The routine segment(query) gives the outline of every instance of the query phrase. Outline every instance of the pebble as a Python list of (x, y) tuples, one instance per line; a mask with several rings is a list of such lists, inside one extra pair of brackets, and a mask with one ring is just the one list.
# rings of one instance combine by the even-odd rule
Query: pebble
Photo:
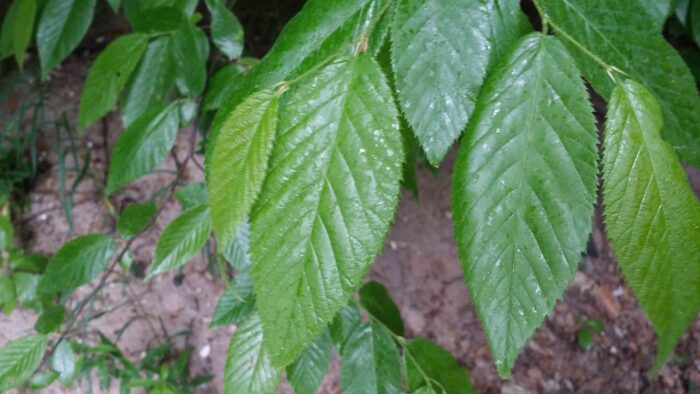
[(204, 346), (199, 350), (199, 357), (203, 359), (204, 359), (208, 358), (211, 352), (211, 346), (208, 344)]

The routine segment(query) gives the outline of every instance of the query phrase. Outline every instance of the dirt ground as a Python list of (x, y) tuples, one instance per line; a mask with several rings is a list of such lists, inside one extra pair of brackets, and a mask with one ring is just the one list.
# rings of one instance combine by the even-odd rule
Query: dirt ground
[[(510, 379), (503, 381), (497, 375), (480, 325), (463, 280), (452, 229), (450, 207), (451, 154), (437, 177), (419, 168), (420, 202), (405, 192), (384, 249), (369, 277), (385, 284), (401, 309), (409, 337), (420, 336), (432, 339), (455, 354), (468, 369), (478, 390), (485, 393), (685, 393), (700, 386), (700, 319), (683, 338), (672, 361), (665, 366), (656, 380), (649, 380), (646, 374), (652, 364), (655, 348), (655, 334), (621, 276), (597, 216), (587, 254), (583, 257), (580, 270), (552, 314), (521, 353)], [(182, 281), (175, 280), (175, 273), (164, 274), (148, 282), (137, 280), (127, 285), (115, 279), (95, 307), (122, 305), (117, 311), (94, 321), (92, 326), (113, 339), (135, 360), (142, 356), (144, 349), (166, 334), (189, 331), (186, 341), (194, 350), (190, 369), (195, 374), (214, 374), (214, 382), (201, 389), (202, 394), (223, 392), (221, 381), (227, 345), (234, 328), (209, 329), (208, 324), (215, 305), (223, 290), (222, 281), (210, 273), (201, 254), (185, 267)], [(82, 149), (90, 151), (93, 159), (92, 176), (81, 183), (74, 200), (74, 229), (71, 234), (59, 202), (56, 158), (48, 152), (44, 158), (50, 170), (42, 175), (30, 194), (31, 206), (17, 221), (23, 244), (28, 250), (49, 255), (70, 237), (91, 232), (114, 232), (114, 221), (97, 193), (97, 185), (104, 181), (106, 152), (110, 150), (122, 128), (113, 113), (104, 124), (92, 127), (83, 138)], [(66, 112), (75, 124), (79, 94), (86, 72), (84, 59), (73, 57), (53, 76), (49, 106), (57, 112)], [(172, 180), (172, 175), (157, 174), (144, 177), (111, 200), (117, 211), (128, 203), (145, 201), (152, 193)], [(151, 259), (158, 233), (180, 212), (179, 203), (173, 202), (165, 210), (152, 230), (134, 244), (135, 262), (145, 268)], [(19, 310), (9, 317), (0, 316), (0, 345), (30, 332), (36, 318), (34, 313)], [(601, 319), (605, 328), (587, 352), (576, 345), (576, 333), (582, 321), (589, 318)], [(320, 392), (339, 393), (337, 357)], [(183, 129), (174, 152), (181, 160), (187, 155), (191, 129)], [(204, 174), (191, 163), (187, 170), (187, 181), (201, 180)], [(700, 170), (687, 169), (696, 192), (700, 196)], [(176, 164), (171, 156), (160, 169), (173, 169)], [(47, 392), (67, 392), (54, 385)], [(289, 385), (284, 384), (280, 392), (290, 393)], [(133, 320), (118, 339), (119, 330)], [(84, 384), (71, 392), (84, 392)], [(185, 346), (185, 337), (178, 340), (179, 346)]]

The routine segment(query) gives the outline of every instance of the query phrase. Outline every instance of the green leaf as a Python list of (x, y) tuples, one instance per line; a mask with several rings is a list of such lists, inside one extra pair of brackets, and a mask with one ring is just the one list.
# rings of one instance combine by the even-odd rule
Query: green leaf
[(150, 42), (147, 47), (140, 62), (124, 92), (121, 103), (121, 116), (124, 127), (128, 127), (150, 109), (165, 104), (168, 92), (174, 83), (175, 76), (174, 63), (170, 55), (171, 37), (161, 37)]
[(135, 31), (150, 34), (156, 34), (171, 33), (177, 30), (183, 24), (188, 22), (183, 13), (179, 10), (173, 7), (165, 6), (160, 7), (149, 7), (145, 9), (141, 9), (136, 15), (131, 17), (130, 23)]
[(148, 203), (128, 205), (121, 213), (117, 225), (117, 229), (124, 237), (132, 237), (140, 232), (150, 221), (155, 215), (157, 211), (156, 205), (153, 201)]
[(60, 328), (65, 316), (65, 308), (61, 305), (52, 305), (47, 308), (44, 311), (39, 317), (36, 322), (34, 327), (37, 332), (43, 334), (48, 334), (52, 332), (56, 332)]
[(76, 355), (71, 347), (70, 342), (64, 340), (59, 343), (54, 351), (50, 361), (52, 369), (59, 374), (59, 378), (62, 383), (68, 384), (72, 381), (76, 374)]
[(266, 173), (268, 161), (277, 126), (278, 94), (272, 89), (266, 89), (251, 96), (241, 103), (221, 126), (216, 146), (208, 163), (208, 172), (214, 181), (208, 183), (213, 227), (218, 241), (226, 245), (234, 238), (236, 231), (248, 215), (261, 189)]
[(3, 20), (2, 25), (0, 28), (0, 60), (8, 57), (14, 54), (14, 22), (17, 15), (17, 11), (20, 0), (14, 0), (7, 10), (7, 12)]
[(39, 390), (47, 387), (53, 383), (58, 377), (58, 375), (56, 372), (49, 370), (43, 371), (37, 373), (32, 376), (29, 382), (29, 388), (33, 390)]
[(5, 216), (0, 216), (0, 252), (5, 251), (11, 248), (13, 240), (14, 231), (13, 226), (9, 217)]
[(250, 227), (247, 220), (240, 225), (236, 232), (235, 236), (224, 249), (222, 254), (225, 259), (230, 263), (232, 267), (241, 270), (247, 270), (250, 266), (249, 241), (249, 229)]
[(211, 34), (213, 42), (226, 57), (231, 60), (239, 58), (242, 54), (244, 41), (244, 31), (242, 26), (235, 16), (226, 6), (225, 0), (206, 0), (206, 4), (211, 14)]
[(691, 26), (693, 39), (695, 40), (696, 44), (700, 45), (700, 2), (694, 0), (690, 5), (689, 13), (690, 25)]
[(355, 329), (341, 350), (340, 383), (343, 394), (381, 394), (402, 393), (401, 361), (398, 350), (389, 332), (380, 325), (372, 324), (362, 324)]
[(380, 321), (396, 334), (400, 336), (404, 336), (404, 327), (399, 308), (391, 298), (386, 288), (382, 284), (375, 281), (371, 281), (363, 285), (359, 292), (359, 300), (364, 309), (375, 318)]
[(22, 68), (26, 51), (31, 41), (37, 9), (37, 0), (18, 0), (19, 2), (14, 16), (13, 37), (15, 59), (20, 67)]
[(263, 344), (263, 333), (258, 315), (253, 315), (238, 328), (231, 340), (228, 350), (224, 374), (224, 394), (276, 394), (282, 378), (280, 372), (271, 365), (267, 352)]
[(157, 243), (153, 262), (149, 268), (147, 278), (151, 278), (157, 274), (180, 267), (189, 261), (204, 245), (209, 237), (211, 230), (211, 224), (209, 211), (207, 206), (198, 206), (184, 212), (174, 219), (165, 229), (161, 235)]
[(120, 7), (122, 2), (122, 0), (107, 0), (107, 1), (111, 8), (115, 13), (118, 13)]
[(670, 146), (661, 139), (662, 121), (662, 110), (651, 92), (637, 82), (628, 81), (616, 87), (611, 98), (605, 131), (603, 171), (604, 175), (603, 191), (607, 232), (623, 274), (658, 334), (657, 369), (665, 362), (683, 333), (694, 320), (700, 306), (700, 267), (697, 263), (700, 255), (700, 204), (690, 188), (686, 175)]
[(47, 0), (42, 13), (37, 29), (37, 43), (41, 66), (41, 72), (42, 78), (46, 78), (50, 70), (57, 66), (69, 55), (74, 51), (87, 32), (93, 17), (96, 0)]
[(329, 326), (329, 332), (335, 346), (338, 350), (341, 350), (344, 343), (360, 323), (360, 314), (358, 309), (354, 302), (351, 303), (343, 307), (337, 314), (332, 322)]
[[(476, 393), (470, 381), (469, 374), (448, 351), (426, 339), (416, 338), (409, 341), (404, 356), (404, 360), (406, 367), (406, 375), (409, 391), (413, 391), (426, 386), (431, 387), (436, 392), (447, 394), (465, 394)], [(427, 375), (431, 382), (426, 382), (422, 373)]]
[[(207, 145), (206, 157), (210, 158), (221, 125), (232, 111), (245, 99), (252, 94), (275, 85), (286, 79), (293, 79), (343, 50), (349, 55), (353, 50), (351, 44), (358, 41), (367, 28), (382, 12), (388, 13), (389, 0), (310, 0), (305, 2), (303, 9), (286, 25), (276, 42), (267, 54), (241, 81), (229, 94), (229, 98), (214, 119), (210, 141)], [(368, 43), (368, 53), (377, 53), (382, 44), (381, 40), (373, 39), (374, 33)]]
[(15, 309), (17, 305), (16, 292), (14, 283), (11, 276), (3, 275), (0, 278), (0, 306), (2, 306), (3, 312), (4, 314), (9, 316)]
[(654, 22), (645, 12), (631, 12), (628, 2), (613, 0), (538, 0), (554, 28), (567, 37), (576, 41), (564, 41), (581, 70), (597, 92), (607, 99), (611, 95), (614, 85), (605, 68), (581, 49), (579, 45), (606, 63), (620, 69), (649, 88), (659, 100), (666, 126), (662, 131), (662, 137), (672, 144), (681, 159), (692, 165), (700, 166), (700, 100), (694, 79), (680, 56), (660, 33), (659, 29), (649, 29)]
[(295, 394), (314, 394), (322, 383), (330, 365), (331, 357), (332, 343), (329, 333), (326, 331), (314, 340), (301, 354), (297, 360), (286, 369), (286, 378), (293, 388)]
[(114, 242), (109, 236), (102, 234), (90, 234), (75, 238), (62, 246), (51, 258), (39, 283), (39, 289), (45, 293), (69, 291), (89, 282), (100, 274), (106, 267), (113, 254)]
[(484, 327), (499, 374), (508, 377), (520, 349), (540, 325), (573, 277), (590, 233), (596, 187), (597, 133), (588, 94), (580, 75), (566, 49), (556, 38), (536, 33), (524, 37), (507, 58), (489, 77), (459, 151), (454, 170), (452, 207), (456, 237), (468, 287)]
[(253, 289), (252, 279), (249, 272), (241, 272), (236, 275), (232, 282), (225, 290), (221, 298), (216, 306), (211, 320), (210, 327), (215, 327), (233, 324), (239, 324), (255, 311), (255, 298), (252, 291)]
[(15, 287), (17, 300), (23, 307), (38, 310), (40, 309), (43, 301), (48, 298), (46, 294), (38, 294), (39, 284), (41, 276), (33, 274), (19, 272), (14, 272), (12, 277)]
[(204, 111), (210, 111), (218, 109), (230, 96), (237, 86), (241, 81), (238, 77), (245, 71), (245, 66), (237, 63), (235, 64), (228, 64), (217, 71), (208, 82), (207, 90), (204, 96), (202, 107)]
[(208, 205), (208, 198), (206, 185), (203, 181), (186, 185), (177, 190), (175, 194), (176, 197), (185, 210), (192, 208), (199, 205)]
[(148, 35), (140, 33), (132, 33), (120, 37), (115, 40), (97, 57), (88, 74), (80, 101), (79, 126), (83, 130), (101, 118), (114, 107), (117, 102), (119, 95), (138, 63), (147, 45)]
[(398, 6), (392, 29), (392, 61), (399, 101), (406, 117), (432, 165), (438, 165), (466, 125), (472, 113), (486, 74), (496, 57), (515, 43), (517, 39), (530, 29), (517, 1), (505, 0), (472, 1), (454, 0), (401, 0)]
[(9, 256), (9, 266), (15, 271), (24, 271), (36, 273), (42, 273), (44, 270), (48, 262), (47, 258), (38, 254), (25, 254), (21, 252), (14, 252), (10, 251)]
[(33, 373), (39, 365), (45, 350), (47, 343), (47, 338), (43, 335), (38, 335), (34, 336), (26, 336), (8, 343), (0, 349), (0, 391), (8, 390), (19, 386), (25, 382)]
[(189, 97), (197, 97), (203, 92), (206, 82), (206, 56), (198, 46), (198, 37), (201, 31), (194, 26), (189, 20), (182, 23), (173, 36), (171, 49), (173, 58), (178, 74), (176, 81), (178, 88), (181, 92)]
[(278, 132), (263, 189), (251, 216), (251, 261), (258, 306), (265, 333), (266, 345), (276, 366), (287, 366), (325, 328), (360, 283), (381, 249), (398, 201), (403, 155), (396, 110), (385, 78), (374, 60), (364, 55), (335, 61), (308, 80), (292, 87), (280, 112)]
[(166, 106), (160, 106), (152, 109), (136, 120), (120, 135), (113, 150), (110, 165), (106, 194), (109, 195), (122, 186), (131, 182), (148, 173), (167, 157), (174, 144), (179, 128), (179, 109), (176, 103), (172, 103)]
[(671, 13), (673, 9), (673, 0), (637, 0), (640, 4), (642, 8), (646, 10), (648, 14), (652, 17), (657, 27), (659, 32), (663, 29), (664, 24), (666, 20)]

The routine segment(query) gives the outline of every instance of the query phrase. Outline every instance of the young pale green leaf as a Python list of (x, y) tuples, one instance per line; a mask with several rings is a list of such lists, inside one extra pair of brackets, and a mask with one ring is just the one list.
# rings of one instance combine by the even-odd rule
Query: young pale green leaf
[(239, 227), (236, 231), (235, 237), (233, 238), (223, 250), (222, 254), (232, 267), (239, 270), (248, 270), (250, 266), (249, 239), (249, 231), (250, 227), (247, 218)]
[(488, 338), (492, 354), (502, 377), (508, 377), (520, 349), (540, 325), (573, 277), (590, 232), (596, 186), (596, 129), (588, 94), (578, 71), (563, 45), (555, 38), (535, 33), (525, 37), (488, 79), (458, 154), (454, 169), (452, 204), (456, 237), (467, 283)]
[(132, 33), (120, 37), (115, 40), (97, 57), (88, 74), (81, 97), (79, 115), (79, 127), (83, 130), (99, 119), (112, 109), (117, 102), (119, 95), (138, 63), (147, 45), (148, 35), (140, 33)]
[(360, 313), (355, 303), (351, 301), (351, 303), (343, 307), (334, 318), (328, 329), (335, 347), (339, 350), (341, 350), (343, 345), (346, 340), (360, 323)]
[(167, 95), (174, 82), (175, 76), (174, 64), (170, 55), (171, 37), (161, 37), (150, 42), (147, 47), (139, 64), (126, 88), (122, 98), (120, 111), (123, 124), (125, 128), (129, 126), (150, 109), (165, 104)]
[[(468, 373), (447, 350), (426, 339), (416, 338), (408, 342), (404, 355), (404, 363), (406, 367), (406, 378), (410, 393), (423, 387), (430, 387), (434, 392), (446, 394), (471, 394), (476, 393), (471, 383)], [(431, 381), (427, 383), (423, 374), (426, 374)]]
[(604, 181), (603, 190), (607, 232), (624, 275), (658, 334), (657, 369), (668, 358), (682, 334), (694, 320), (700, 306), (700, 267), (697, 263), (700, 255), (700, 204), (690, 188), (685, 174), (672, 149), (660, 136), (662, 125), (662, 111), (653, 94), (637, 82), (627, 81), (616, 87), (610, 101), (604, 141)]
[(649, 88), (658, 98), (662, 109), (666, 127), (662, 131), (662, 137), (672, 144), (681, 159), (695, 166), (700, 166), (700, 100), (694, 79), (681, 57), (660, 33), (660, 29), (650, 29), (654, 22), (646, 12), (630, 12), (630, 3), (618, 0), (537, 0), (553, 27), (568, 39), (564, 41), (588, 81), (605, 99), (610, 97), (614, 85), (606, 70), (590, 54), (595, 56), (604, 62), (620, 69)]
[(53, 383), (58, 377), (57, 373), (51, 370), (47, 370), (36, 373), (32, 376), (28, 383), (29, 388), (32, 390), (40, 390), (47, 387)]
[(175, 33), (172, 40), (171, 50), (176, 69), (178, 70), (176, 81), (178, 88), (181, 92), (189, 97), (197, 97), (203, 92), (206, 82), (206, 56), (200, 48), (199, 37), (200, 31), (189, 21), (184, 21), (180, 26)]
[(75, 353), (71, 347), (70, 342), (66, 340), (62, 340), (55, 348), (51, 357), (50, 364), (52, 369), (59, 374), (60, 381), (65, 384), (70, 383), (76, 374), (76, 366), (77, 358)]
[(65, 315), (65, 310), (64, 306), (60, 305), (51, 305), (43, 311), (43, 312), (39, 317), (34, 326), (36, 332), (43, 334), (48, 334), (57, 331), (60, 327), (63, 322)]
[(258, 315), (253, 315), (238, 328), (231, 340), (228, 350), (224, 374), (224, 394), (276, 394), (282, 378), (280, 372), (273, 367), (269, 359), (268, 354), (263, 344), (263, 333)]
[(206, 4), (211, 16), (211, 35), (214, 43), (225, 56), (231, 60), (239, 58), (242, 54), (244, 41), (244, 31), (242, 26), (235, 16), (226, 6), (225, 0), (206, 0)]
[(34, 25), (37, 8), (37, 0), (18, 0), (19, 2), (14, 19), (13, 34), (14, 52), (15, 58), (20, 68), (22, 68), (25, 55), (34, 31)]
[(46, 78), (50, 70), (62, 62), (69, 54), (73, 52), (85, 35), (92, 21), (96, 0), (46, 0), (37, 29), (37, 43), (41, 67), (42, 78)]
[(432, 164), (437, 165), (463, 130), (474, 109), (475, 103), (488, 69), (496, 57), (515, 43), (519, 37), (529, 30), (528, 22), (520, 10), (519, 2), (510, 0), (401, 0), (398, 4), (392, 30), (392, 60), (398, 96), (403, 112)]
[(401, 359), (398, 350), (389, 332), (379, 324), (362, 324), (355, 329), (341, 350), (340, 383), (343, 394), (383, 394), (402, 393)]
[(4, 59), (14, 54), (14, 21), (17, 14), (17, 10), (20, 0), (14, 0), (7, 10), (7, 12), (2, 21), (2, 26), (0, 26), (0, 60)]
[(375, 281), (371, 281), (363, 285), (359, 292), (359, 299), (360, 303), (365, 309), (369, 313), (375, 318), (380, 321), (396, 334), (400, 336), (404, 336), (404, 328), (403, 321), (400, 314), (399, 308), (391, 298), (387, 290), (382, 284)]
[[(208, 160), (211, 156), (219, 130), (230, 114), (244, 99), (254, 93), (277, 84), (286, 79), (294, 79), (340, 51), (347, 49), (347, 53), (351, 53), (353, 49), (351, 44), (358, 41), (371, 23), (380, 16), (388, 13), (389, 0), (308, 0), (303, 8), (285, 27), (269, 52), (229, 93), (228, 99), (217, 114), (214, 120), (206, 154)], [(382, 44), (373, 33), (368, 43), (368, 52), (377, 53)]]
[(154, 202), (128, 205), (121, 213), (117, 225), (117, 229), (124, 237), (131, 237), (139, 233), (149, 222), (155, 215), (157, 211), (157, 206)]
[(316, 393), (324, 378), (328, 370), (331, 359), (332, 341), (328, 332), (326, 331), (314, 340), (301, 354), (294, 363), (287, 367), (286, 372), (287, 379), (293, 388), (295, 394), (312, 394)]
[(0, 391), (5, 391), (19, 386), (25, 382), (33, 373), (39, 365), (47, 345), (47, 337), (44, 335), (36, 335), (23, 337), (14, 341), (10, 342), (0, 349)]
[(208, 206), (198, 206), (184, 212), (174, 219), (165, 229), (161, 235), (157, 243), (153, 262), (149, 268), (147, 278), (151, 278), (157, 274), (180, 267), (189, 261), (204, 245), (209, 237), (211, 230), (211, 222)]
[(210, 111), (218, 109), (226, 100), (237, 87), (241, 80), (239, 77), (245, 70), (245, 66), (237, 63), (224, 66), (215, 73), (208, 82), (207, 86), (207, 90), (203, 98), (202, 107), (204, 111)]
[(281, 367), (290, 364), (308, 344), (321, 333), (360, 283), (382, 246), (398, 201), (403, 154), (396, 109), (385, 78), (376, 62), (366, 54), (336, 61), (305, 81), (293, 87), (280, 111), (279, 128), (266, 179), (251, 218), (251, 261), (258, 307), (265, 334), (265, 341), (274, 364)]
[(231, 284), (225, 289), (224, 293), (216, 306), (211, 320), (210, 327), (214, 327), (240, 323), (243, 321), (255, 311), (255, 298), (253, 294), (253, 286), (251, 276), (249, 272), (241, 272), (236, 275)]
[(99, 275), (106, 267), (113, 254), (114, 242), (109, 236), (102, 234), (90, 234), (75, 238), (62, 246), (51, 258), (39, 283), (39, 290), (46, 293), (66, 291), (70, 291), (90, 281)]
[(105, 194), (109, 195), (122, 186), (127, 184), (148, 173), (167, 157), (175, 142), (179, 126), (179, 108), (175, 102), (164, 107), (160, 106), (150, 110), (130, 125), (118, 138), (112, 153), (109, 170), (108, 182)]
[(222, 125), (217, 140), (217, 144), (208, 163), (209, 168), (208, 172), (214, 181), (208, 183), (213, 227), (218, 240), (223, 245), (227, 245), (235, 236), (237, 230), (248, 215), (261, 189), (266, 173), (268, 161), (277, 126), (278, 95), (274, 89), (266, 89), (251, 96), (244, 101), (233, 111)]

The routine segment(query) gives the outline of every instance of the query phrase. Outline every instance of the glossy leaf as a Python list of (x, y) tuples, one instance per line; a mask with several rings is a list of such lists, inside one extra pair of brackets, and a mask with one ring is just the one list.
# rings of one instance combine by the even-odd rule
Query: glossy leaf
[[(465, 394), (476, 393), (471, 383), (468, 373), (447, 350), (426, 339), (416, 338), (408, 342), (404, 355), (404, 360), (406, 367), (406, 374), (409, 391), (417, 390), (422, 387), (431, 387), (435, 392), (447, 394)], [(431, 381), (426, 381), (421, 371), (427, 375)]]
[[(298, 77), (340, 51), (350, 54), (354, 49), (351, 44), (358, 41), (369, 25), (377, 16), (388, 12), (388, 0), (308, 0), (298, 14), (289, 21), (268, 53), (241, 81), (229, 94), (229, 98), (218, 113), (213, 123), (211, 135), (206, 154), (210, 158), (221, 125), (238, 104), (253, 93), (273, 86), (287, 79)], [(380, 40), (373, 39), (368, 44), (368, 52), (377, 53), (382, 44)]]
[(325, 328), (359, 284), (381, 249), (398, 201), (403, 154), (396, 111), (388, 85), (376, 62), (366, 55), (338, 60), (290, 91), (280, 112), (278, 132), (263, 189), (251, 217), (251, 249), (252, 269), (259, 310), (265, 333), (266, 344), (275, 366), (287, 366)]
[(91, 68), (86, 80), (80, 102), (79, 125), (81, 130), (83, 130), (102, 117), (114, 107), (122, 90), (138, 63), (147, 45), (147, 35), (140, 33), (132, 33), (120, 37), (113, 41), (97, 58)]
[(57, 66), (69, 55), (74, 51), (85, 35), (93, 19), (96, 0), (46, 0), (37, 29), (37, 43), (41, 67), (42, 78), (46, 78), (50, 70)]
[(202, 107), (204, 111), (210, 111), (218, 109), (228, 98), (235, 89), (240, 81), (237, 77), (244, 73), (245, 67), (239, 64), (228, 64), (217, 71), (208, 82), (207, 90), (204, 96)]
[(39, 288), (44, 293), (68, 291), (73, 290), (97, 277), (106, 267), (113, 254), (114, 248), (114, 241), (105, 234), (90, 234), (75, 238), (65, 244), (52, 256), (40, 281)]
[(224, 374), (224, 394), (276, 394), (281, 380), (281, 373), (271, 365), (266, 349), (263, 345), (263, 333), (258, 315), (253, 315), (237, 329), (231, 340), (228, 350)]
[(4, 59), (14, 54), (14, 22), (17, 14), (17, 10), (20, 0), (14, 0), (8, 8), (2, 20), (2, 24), (0, 27), (0, 59)]
[(672, 145), (682, 160), (700, 167), (700, 100), (694, 79), (680, 56), (660, 33), (659, 29), (649, 29), (654, 21), (644, 12), (631, 12), (629, 3), (616, 0), (538, 0), (554, 28), (576, 41), (564, 40), (579, 67), (598, 93), (607, 98), (611, 96), (614, 84), (604, 68), (590, 56), (580, 49), (579, 44), (606, 63), (618, 68), (649, 88), (658, 98), (662, 109), (665, 125), (661, 136)]
[(551, 311), (574, 274), (590, 233), (596, 187), (596, 129), (588, 94), (578, 71), (563, 45), (555, 38), (536, 33), (526, 36), (494, 72), (486, 83), (475, 113), (460, 148), (454, 170), (452, 207), (456, 237), (468, 287), (486, 332), (492, 353), (501, 377), (507, 377), (521, 348)]
[(206, 57), (202, 50), (198, 48), (198, 38), (199, 30), (191, 23), (187, 21), (182, 23), (175, 33), (172, 42), (172, 54), (178, 74), (176, 81), (178, 88), (181, 92), (189, 97), (195, 97), (199, 95), (203, 92), (206, 82)]
[(37, 8), (37, 0), (18, 0), (18, 5), (14, 17), (13, 38), (15, 58), (21, 69), (24, 62), (25, 54), (31, 40), (34, 30), (34, 24)]
[(355, 329), (341, 350), (340, 383), (343, 394), (381, 394), (402, 393), (401, 361), (398, 350), (389, 332), (380, 325), (372, 324), (362, 324)]
[(117, 229), (124, 237), (131, 237), (139, 233), (150, 221), (155, 215), (157, 211), (157, 206), (153, 201), (148, 203), (138, 204), (129, 204), (121, 213), (117, 225)]
[(330, 365), (331, 357), (332, 342), (330, 336), (327, 331), (318, 337), (304, 350), (296, 361), (286, 368), (286, 377), (288, 381), (294, 389), (294, 394), (312, 394), (316, 393), (324, 378)]
[(606, 229), (624, 276), (653, 325), (658, 335), (657, 368), (669, 357), (682, 334), (694, 320), (700, 307), (700, 267), (697, 260), (700, 255), (700, 204), (689, 185), (685, 173), (671, 147), (661, 139), (662, 111), (653, 94), (637, 82), (627, 81), (615, 88), (610, 103), (605, 131), (604, 152), (604, 197)]
[(360, 314), (358, 309), (354, 302), (352, 302), (345, 306), (337, 313), (329, 327), (329, 332), (335, 346), (338, 350), (341, 350), (343, 345), (346, 340), (360, 323)]
[(73, 379), (77, 373), (76, 369), (77, 357), (70, 344), (67, 340), (64, 340), (58, 344), (52, 355), (50, 364), (52, 369), (59, 374), (60, 381), (65, 384), (69, 384)]
[(371, 281), (363, 285), (359, 292), (359, 300), (364, 309), (375, 318), (380, 321), (396, 334), (400, 336), (404, 336), (404, 328), (403, 321), (400, 314), (399, 308), (391, 298), (386, 288), (381, 284), (375, 281)]
[(157, 274), (180, 267), (189, 261), (204, 245), (209, 237), (211, 230), (211, 223), (207, 206), (200, 206), (190, 209), (184, 212), (174, 219), (165, 229), (160, 236), (157, 243), (153, 261), (148, 271), (147, 278), (151, 278)]
[(226, 6), (226, 0), (206, 0), (206, 4), (211, 15), (211, 32), (212, 40), (222, 53), (230, 60), (239, 58), (242, 54), (244, 41), (244, 32), (243, 27), (235, 16)]
[(215, 327), (233, 324), (239, 324), (255, 312), (255, 298), (253, 294), (253, 288), (252, 279), (249, 272), (241, 272), (236, 275), (231, 284), (228, 285), (215, 308), (211, 321), (210, 327)]
[(150, 172), (161, 162), (166, 158), (173, 146), (179, 129), (179, 108), (175, 103), (164, 107), (160, 106), (150, 110), (128, 127), (124, 131), (118, 138), (112, 153), (110, 164), (106, 194), (109, 195), (122, 186), (127, 184)]
[(226, 246), (234, 237), (237, 230), (248, 215), (262, 187), (277, 125), (278, 96), (273, 89), (267, 89), (252, 95), (240, 104), (229, 116), (227, 121), (222, 124), (217, 141), (210, 160), (207, 164), (210, 168), (208, 172), (214, 181), (208, 183), (213, 227), (218, 241)]
[(667, 18), (671, 13), (673, 9), (673, 4), (676, 1), (670, 0), (637, 0), (640, 4), (647, 12), (652, 18), (658, 27), (658, 31), (661, 31)]
[(398, 3), (392, 31), (392, 62), (398, 96), (403, 112), (432, 164), (437, 166), (465, 127), (472, 113), (487, 71), (496, 57), (515, 43), (529, 28), (518, 1), (506, 0), (469, 1), (457, 0), (403, 0)]
[(170, 55), (171, 37), (161, 37), (150, 42), (147, 47), (139, 64), (126, 88), (122, 98), (120, 112), (123, 124), (125, 128), (129, 126), (150, 109), (165, 104), (168, 92), (173, 85), (175, 75), (174, 64)]
[(29, 378), (40, 364), (43, 355), (47, 344), (47, 338), (43, 335), (36, 335), (34, 336), (26, 336), (8, 343), (0, 349), (0, 391), (8, 390), (19, 386)]

